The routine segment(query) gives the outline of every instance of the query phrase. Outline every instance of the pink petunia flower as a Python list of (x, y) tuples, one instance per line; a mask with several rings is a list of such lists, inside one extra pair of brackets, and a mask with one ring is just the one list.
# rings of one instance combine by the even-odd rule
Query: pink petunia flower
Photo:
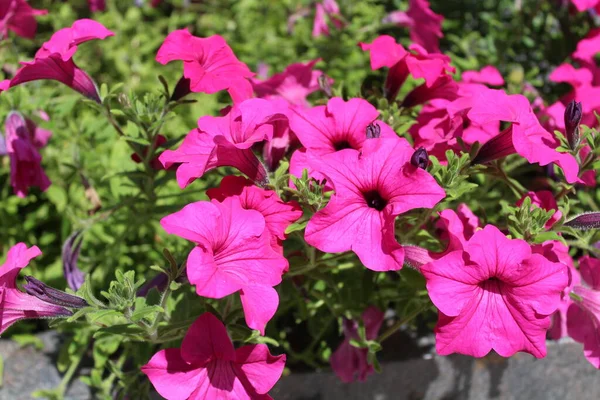
[(318, 37), (322, 35), (329, 36), (330, 34), (328, 19), (332, 22), (337, 29), (341, 29), (344, 25), (338, 4), (335, 0), (324, 0), (320, 3), (317, 3), (315, 7), (315, 19), (314, 17), (312, 36), (314, 37)]
[(562, 213), (558, 210), (558, 206), (556, 200), (551, 192), (547, 190), (540, 190), (542, 191), (532, 192), (530, 191), (517, 201), (516, 206), (519, 207), (522, 205), (525, 198), (530, 197), (532, 205), (535, 205), (547, 211), (555, 210), (554, 214), (550, 218), (545, 224), (545, 228), (549, 229), (562, 217)]
[(308, 223), (305, 232), (306, 242), (324, 252), (335, 253), (352, 250), (367, 268), (376, 271), (398, 270), (402, 268), (404, 257), (403, 247), (395, 241), (394, 226), (395, 217), (411, 209), (432, 207), (445, 197), (445, 192), (425, 170), (414, 166), (409, 162), (415, 150), (403, 139), (369, 139), (363, 143), (361, 152), (350, 150), (339, 151), (326, 156), (316, 156), (309, 158), (309, 164), (312, 169), (321, 174), (331, 183), (335, 191), (326, 207), (316, 213)]
[[(343, 382), (350, 383), (357, 380), (363, 382), (374, 372), (373, 366), (369, 364), (367, 359), (368, 349), (356, 348), (350, 344), (350, 339), (359, 340), (358, 323), (355, 321), (344, 319), (343, 325), (344, 337), (343, 341), (332, 355), (330, 359), (331, 366), (334, 372)], [(384, 313), (375, 307), (370, 305), (362, 314), (362, 320), (364, 325), (367, 340), (373, 340), (377, 338), (378, 332), (384, 320)]]
[(567, 312), (567, 330), (570, 337), (584, 345), (584, 355), (589, 362), (596, 368), (600, 368), (600, 260), (587, 256), (583, 256), (579, 261), (579, 271), (584, 283), (588, 286), (583, 286), (579, 281), (572, 287), (572, 292), (575, 296), (572, 300)]
[(88, 0), (88, 5), (90, 12), (94, 13), (95, 12), (101, 12), (106, 11), (106, 0)]
[(493, 66), (488, 65), (479, 71), (467, 71), (463, 72), (461, 78), (463, 82), (470, 83), (477, 83), (484, 84), (492, 86), (503, 86), (505, 82), (502, 76), (498, 70)]
[(598, 0), (571, 0), (571, 1), (578, 11), (582, 12), (592, 8), (597, 8), (596, 12), (598, 12), (598, 8), (600, 8), (600, 1)]
[(480, 226), (479, 219), (469, 208), (466, 204), (462, 203), (457, 207), (456, 211), (449, 209), (443, 210), (440, 214), (440, 218), (436, 224), (436, 228), (439, 233), (440, 238), (443, 242), (447, 242), (447, 247), (443, 253), (432, 255), (435, 258), (439, 258), (448, 253), (457, 250), (462, 250), (467, 242), (474, 234)]
[(505, 358), (523, 350), (539, 358), (546, 356), (545, 334), (550, 325), (550, 316), (559, 306), (561, 293), (568, 284), (568, 270), (564, 264), (554, 263), (539, 254), (533, 254), (530, 246), (523, 240), (506, 238), (496, 227), (489, 225), (475, 233), (462, 250), (457, 250), (421, 267), (421, 271), (426, 279), (429, 296), (439, 311), (439, 319), (435, 329), (437, 352), (442, 355), (457, 353), (480, 357), (493, 350)]
[(34, 39), (37, 29), (37, 22), (35, 17), (39, 15), (43, 15), (47, 14), (47, 10), (42, 10), (34, 9), (24, 0), (2, 0), (0, 3), (0, 39), (6, 38), (9, 30), (12, 31), (17, 35), (29, 39)]
[[(157, 52), (156, 61), (164, 65), (175, 60), (182, 60), (184, 65), (183, 81), (187, 86), (187, 91), (212, 94), (222, 90), (228, 90), (234, 101), (237, 102), (239, 93), (245, 93), (240, 97), (247, 98), (247, 92), (252, 92), (251, 86), (247, 79), (254, 76), (246, 64), (239, 61), (223, 37), (216, 35), (205, 38), (195, 37), (186, 29), (171, 31)], [(180, 99), (185, 91), (181, 91), (178, 95)]]
[[(286, 100), (292, 105), (308, 107), (307, 96), (319, 89), (318, 78), (324, 74), (322, 71), (313, 69), (315, 64), (321, 60), (319, 58), (305, 63), (295, 63), (287, 66), (285, 70), (266, 79), (251, 79), (252, 87), (258, 98), (267, 98), (280, 97)], [(332, 79), (327, 77), (328, 82), (333, 83)]]
[(41, 165), (41, 156), (37, 150), (47, 138), (44, 133), (36, 137), (37, 130), (32, 132), (25, 118), (21, 114), (14, 112), (10, 112), (5, 122), (6, 140), (6, 151), (9, 157), (11, 166), (11, 184), (16, 195), (20, 197), (25, 197), (28, 193), (29, 187), (38, 187), (41, 191), (45, 191), (51, 184)]
[(299, 219), (302, 215), (302, 210), (298, 203), (294, 201), (287, 203), (283, 202), (274, 191), (264, 189), (254, 186), (253, 182), (243, 177), (235, 176), (227, 176), (222, 179), (219, 188), (208, 189), (206, 195), (211, 199), (223, 202), (226, 198), (235, 197), (239, 199), (241, 205), (244, 209), (255, 210), (261, 213), (265, 219), (266, 227), (270, 234), (271, 247), (279, 253), (283, 255), (283, 241), (286, 238), (285, 231), (289, 225)]
[(563, 169), (567, 182), (571, 183), (579, 181), (578, 175), (579, 167), (574, 157), (570, 154), (557, 151), (559, 143), (556, 137), (542, 127), (534, 113), (528, 100), (522, 95), (508, 95), (502, 90), (485, 89), (478, 91), (469, 97), (461, 97), (448, 106), (448, 110), (451, 116), (464, 111), (470, 120), (480, 125), (495, 121), (512, 122), (511, 126), (484, 144), (476, 157), (475, 162), (484, 163), (516, 153), (527, 159), (531, 163), (538, 163), (543, 166), (553, 163), (557, 164)]
[(439, 44), (439, 39), (443, 37), (442, 28), (443, 16), (435, 13), (431, 10), (430, 5), (428, 0), (409, 0), (409, 7), (407, 12), (395, 11), (387, 15), (383, 20), (384, 23), (393, 23), (408, 28), (410, 32), (410, 39), (424, 48), (429, 52), (436, 53), (440, 53)]
[(163, 218), (160, 223), (166, 231), (194, 242), (196, 246), (190, 253), (187, 260), (187, 275), (190, 282), (196, 286), (196, 293), (200, 296), (219, 299), (239, 291), (243, 308), (248, 326), (264, 334), (265, 325), (275, 314), (279, 301), (277, 292), (273, 287), (281, 283), (281, 276), (288, 266), (287, 260), (271, 247), (271, 235), (266, 226), (265, 217), (258, 211), (243, 208), (240, 202), (240, 197), (226, 197), (222, 202), (214, 200), (210, 202), (202, 201), (187, 205), (180, 211)]
[(6, 261), (0, 268), (0, 334), (17, 321), (29, 318), (44, 318), (69, 316), (73, 313), (65, 308), (47, 303), (35, 297), (20, 291), (16, 285), (16, 280), (21, 269), (25, 268), (32, 259), (42, 254), (38, 247), (34, 246), (29, 248), (23, 243), (18, 243), (10, 249), (7, 255)]
[(197, 128), (188, 133), (180, 147), (176, 150), (167, 150), (158, 158), (166, 169), (177, 163), (181, 164), (177, 170), (177, 181), (182, 189), (211, 169), (223, 166), (235, 167), (255, 182), (264, 183), (268, 181), (267, 172), (264, 167), (250, 148), (256, 143), (271, 140), (273, 136), (273, 123), (286, 119), (285, 115), (273, 107), (273, 103), (263, 99), (250, 99), (234, 106), (226, 116), (218, 117), (206, 116), (199, 119)]
[(37, 52), (33, 61), (29, 62), (22, 62), (22, 66), (10, 81), (10, 87), (36, 80), (56, 80), (70, 87), (74, 90), (95, 101), (100, 102), (99, 94), (95, 83), (89, 75), (77, 67), (72, 58), (77, 49), (79, 44), (92, 40), (101, 39), (115, 35), (98, 22), (88, 19), (76, 20), (70, 28), (64, 28), (54, 33), (50, 40), (44, 43)]
[(224, 325), (212, 314), (207, 312), (201, 315), (190, 327), (182, 343), (180, 348), (170, 348), (161, 350), (152, 357), (148, 363), (141, 368), (142, 373), (146, 374), (159, 394), (168, 400), (202, 399), (209, 400), (232, 399), (246, 400), (271, 399), (267, 394), (280, 378), (284, 368), (286, 359), (286, 355), (272, 356), (265, 344), (248, 345), (235, 349)]

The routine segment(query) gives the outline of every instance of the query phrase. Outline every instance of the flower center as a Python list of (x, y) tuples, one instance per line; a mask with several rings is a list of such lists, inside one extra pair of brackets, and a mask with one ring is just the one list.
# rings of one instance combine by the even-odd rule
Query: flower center
[(333, 145), (336, 151), (339, 151), (345, 149), (353, 149), (353, 146), (346, 140), (340, 140), (342, 141), (335, 142)]
[(382, 197), (378, 191), (375, 190), (364, 193), (363, 195), (366, 202), (369, 207), (381, 211), (384, 209), (387, 204), (387, 200), (386, 200)]

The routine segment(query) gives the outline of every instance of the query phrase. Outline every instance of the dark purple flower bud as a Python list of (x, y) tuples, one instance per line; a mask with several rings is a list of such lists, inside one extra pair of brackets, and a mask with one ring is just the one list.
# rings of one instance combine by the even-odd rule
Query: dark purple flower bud
[(170, 100), (173, 101), (177, 101), (181, 99), (191, 93), (191, 89), (190, 85), (191, 83), (190, 79), (186, 78), (182, 76), (176, 85), (176, 86), (173, 92)]
[(154, 277), (154, 278), (147, 282), (137, 291), (136, 295), (139, 297), (145, 297), (152, 288), (156, 288), (159, 292), (163, 292), (165, 290), (168, 283), (168, 277), (165, 273), (160, 273)]
[(38, 280), (31, 276), (25, 276), (27, 283), (23, 287), (28, 294), (36, 297), (41, 300), (54, 305), (71, 308), (82, 308), (88, 306), (88, 304), (83, 298), (69, 294), (51, 287)]
[(411, 164), (416, 167), (423, 169), (427, 169), (427, 168), (429, 164), (429, 160), (427, 151), (422, 147), (418, 148), (413, 154), (411, 158)]
[(512, 136), (512, 126), (503, 131), (498, 135), (494, 137), (482, 145), (474, 159), (472, 160), (472, 164), (481, 164), (500, 159), (512, 154), (516, 153), (513, 143)]
[(595, 229), (600, 228), (600, 212), (588, 212), (590, 213), (585, 213), (578, 216), (563, 224), (566, 226), (581, 230)]
[(82, 231), (74, 231), (67, 239), (63, 246), (62, 251), (63, 272), (69, 286), (73, 291), (77, 291), (83, 284), (85, 280), (85, 274), (78, 268), (77, 263), (80, 251), (82, 240), (79, 240), (82, 233)]
[(569, 145), (572, 150), (574, 150), (578, 147), (580, 140), (579, 124), (580, 124), (582, 116), (582, 103), (572, 100), (567, 106), (564, 113), (565, 135), (567, 139)]
[(325, 93), (328, 98), (330, 98), (333, 96), (330, 82), (330, 78), (324, 74), (322, 74), (317, 78), (320, 89)]
[(380, 138), (381, 133), (381, 129), (379, 125), (376, 123), (372, 123), (367, 126), (366, 131), (366, 135), (367, 139), (371, 139)]

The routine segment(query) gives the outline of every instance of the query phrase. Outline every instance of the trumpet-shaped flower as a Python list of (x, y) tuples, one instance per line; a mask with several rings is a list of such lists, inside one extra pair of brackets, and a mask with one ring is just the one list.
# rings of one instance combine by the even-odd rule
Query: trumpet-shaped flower
[(440, 312), (436, 330), (436, 350), (442, 355), (457, 353), (480, 357), (493, 350), (505, 358), (519, 351), (525, 351), (539, 358), (546, 355), (545, 334), (550, 325), (550, 315), (558, 308), (562, 292), (568, 284), (568, 270), (565, 264), (551, 262), (540, 254), (533, 254), (530, 246), (523, 240), (506, 238), (496, 227), (489, 225), (475, 233), (462, 250), (453, 251), (441, 258), (421, 267), (421, 271), (426, 279), (429, 296)]
[(164, 65), (172, 61), (179, 60), (184, 61), (183, 76), (187, 79), (190, 91), (210, 94), (227, 89), (234, 98), (236, 93), (251, 90), (250, 83), (246, 80), (254, 75), (244, 62), (239, 61), (223, 37), (216, 35), (205, 38), (195, 37), (186, 28), (172, 32), (168, 35), (159, 49), (155, 60)]
[(6, 261), (0, 268), (0, 333), (4, 332), (9, 326), (22, 319), (31, 318), (38, 318), (61, 317), (72, 315), (71, 311), (63, 307), (47, 303), (35, 297), (20, 291), (16, 286), (16, 280), (20, 270), (27, 266), (30, 260), (41, 255), (41, 251), (35, 246), (29, 248), (23, 243), (18, 243), (9, 250)]
[(24, 0), (4, 0), (0, 2), (0, 39), (4, 38), (8, 35), (8, 31), (12, 31), (17, 35), (25, 38), (32, 39), (34, 38), (37, 30), (37, 22), (35, 17), (39, 15), (43, 15), (47, 14), (47, 10), (42, 10), (34, 9)]
[(30, 131), (31, 126), (21, 114), (12, 111), (8, 116), (5, 123), (6, 137), (6, 151), (9, 157), (11, 166), (11, 184), (17, 196), (22, 197), (26, 196), (30, 187), (38, 187), (41, 191), (45, 191), (51, 184), (41, 165), (41, 156), (37, 149), (47, 140), (47, 131), (40, 131), (36, 137), (37, 131)]
[(380, 271), (398, 270), (402, 268), (404, 253), (402, 246), (396, 242), (394, 234), (394, 223), (395, 217), (409, 210), (417, 208), (432, 207), (445, 197), (445, 192), (425, 170), (414, 166), (410, 162), (414, 150), (405, 139), (380, 139), (369, 139), (363, 143), (362, 152), (346, 150), (324, 156), (314, 156), (309, 159), (309, 164), (312, 169), (321, 174), (332, 184), (335, 192), (327, 206), (313, 216), (306, 227), (305, 238), (308, 243), (325, 252), (337, 253), (350, 250), (357, 254), (363, 264), (371, 270)]
[(148, 363), (140, 369), (146, 374), (159, 394), (168, 400), (202, 399), (209, 400), (232, 399), (240, 400), (271, 399), (267, 394), (279, 379), (283, 371), (286, 359), (285, 355), (275, 356), (271, 355), (267, 346), (263, 344), (248, 345), (235, 349), (222, 322), (210, 313), (203, 313), (190, 327), (182, 343), (180, 348), (170, 348), (161, 350), (152, 357)]
[(260, 212), (242, 208), (239, 197), (229, 197), (220, 202), (214, 200), (210, 202), (202, 201), (187, 205), (180, 211), (163, 218), (160, 223), (166, 231), (196, 243), (187, 260), (187, 275), (190, 282), (196, 286), (196, 293), (200, 296), (219, 299), (239, 291), (248, 326), (264, 333), (265, 326), (275, 313), (279, 301), (277, 291), (272, 287), (280, 284), (282, 274), (287, 267), (286, 259), (271, 248), (269, 231), (266, 227), (265, 218)]
[(389, 14), (384, 18), (383, 22), (392, 23), (409, 28), (410, 34), (410, 39), (427, 50), (428, 52), (439, 53), (439, 39), (443, 37), (442, 29), (442, 24), (444, 17), (432, 11), (428, 0), (409, 0), (409, 7), (407, 12), (395, 11)]
[(287, 203), (283, 202), (274, 191), (264, 189), (254, 186), (253, 182), (243, 177), (235, 176), (227, 176), (222, 179), (220, 187), (207, 190), (207, 194), (210, 199), (215, 199), (221, 202), (230, 197), (238, 197), (241, 205), (245, 209), (255, 210), (261, 213), (265, 219), (266, 227), (270, 234), (272, 248), (282, 254), (283, 250), (282, 243), (286, 237), (285, 232), (286, 228), (292, 223), (300, 218), (302, 214), (302, 208), (294, 201)]
[(263, 141), (269, 141), (273, 136), (273, 122), (285, 120), (286, 116), (273, 107), (272, 103), (263, 99), (250, 99), (234, 106), (226, 116), (220, 117), (205, 116), (199, 119), (197, 128), (188, 133), (180, 147), (176, 150), (166, 150), (159, 157), (160, 162), (168, 169), (175, 164), (181, 164), (177, 169), (177, 181), (182, 189), (211, 169), (222, 166), (228, 166), (235, 167), (255, 182), (263, 183), (267, 181), (267, 173), (264, 167), (250, 148), (256, 143)]
[[(343, 382), (348, 383), (358, 381), (364, 382), (368, 376), (374, 372), (373, 366), (369, 364), (367, 359), (368, 349), (358, 348), (351, 345), (350, 340), (359, 340), (358, 323), (355, 321), (344, 319), (343, 325), (344, 337), (343, 341), (332, 355), (330, 361), (332, 368), (335, 373)], [(362, 320), (365, 328), (366, 340), (372, 340), (376, 339), (380, 328), (384, 319), (384, 313), (372, 305), (366, 309), (362, 315)]]

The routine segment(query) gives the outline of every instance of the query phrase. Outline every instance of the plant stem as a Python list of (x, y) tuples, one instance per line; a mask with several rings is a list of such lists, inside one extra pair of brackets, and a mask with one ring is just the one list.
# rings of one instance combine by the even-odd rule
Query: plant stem
[(419, 308), (414, 312), (408, 316), (403, 319), (400, 319), (389, 328), (385, 332), (381, 334), (377, 340), (380, 344), (382, 342), (394, 334), (398, 330), (399, 330), (401, 326), (411, 321), (421, 313), (430, 307), (429, 303)]
[(79, 352), (71, 359), (71, 363), (64, 375), (59, 386), (58, 385), (57, 391), (59, 395), (59, 398), (64, 398), (64, 395), (69, 385), (69, 384), (78, 368), (81, 361), (88, 347), (89, 347), (90, 341), (88, 340), (86, 345), (80, 348)]

